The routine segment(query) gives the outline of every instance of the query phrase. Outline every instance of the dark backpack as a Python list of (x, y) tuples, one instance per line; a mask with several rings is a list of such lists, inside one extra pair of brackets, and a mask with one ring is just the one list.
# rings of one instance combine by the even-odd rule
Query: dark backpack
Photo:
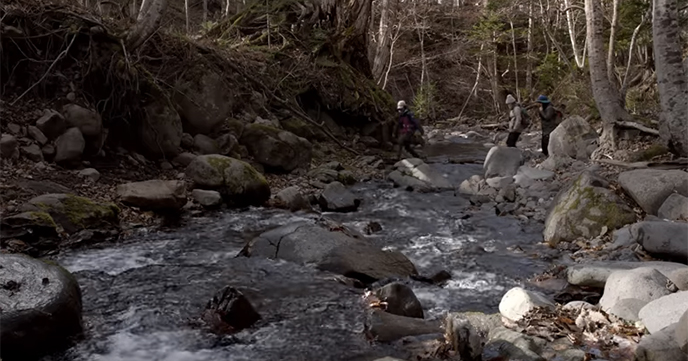
[(524, 107), (523, 107), (519, 105), (519, 107), (521, 110), (521, 117), (524, 129), (529, 127), (531, 124), (531, 120), (530, 116)]

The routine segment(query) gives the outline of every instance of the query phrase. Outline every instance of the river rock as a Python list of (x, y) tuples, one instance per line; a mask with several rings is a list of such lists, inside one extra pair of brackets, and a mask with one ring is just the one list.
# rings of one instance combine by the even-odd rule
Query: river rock
[(517, 173), (513, 177), (515, 184), (525, 188), (530, 187), (534, 182), (539, 181), (543, 181), (551, 179), (554, 177), (554, 173), (552, 171), (540, 169), (532, 168), (525, 165), (519, 167)]
[(194, 138), (191, 134), (187, 133), (183, 133), (181, 139), (181, 146), (185, 149), (192, 149), (194, 144)]
[(254, 124), (247, 125), (239, 142), (248, 148), (249, 152), (257, 162), (270, 169), (280, 172), (290, 172), (298, 168), (309, 169), (312, 155), (312, 145), (307, 139), (299, 137), (287, 131), (264, 125)]
[(490, 333), (488, 342), (484, 347), (481, 360), (486, 361), (514, 360), (525, 361), (546, 361), (539, 354), (546, 344), (545, 340), (536, 337), (530, 336), (503, 327), (499, 327), (492, 330)]
[(620, 270), (630, 270), (638, 268), (650, 268), (655, 269), (666, 276), (677, 270), (688, 270), (688, 266), (677, 263), (656, 261), (642, 262), (610, 261), (605, 261), (601, 262), (592, 262), (574, 265), (567, 268), (567, 279), (569, 283), (573, 285), (600, 288), (604, 288), (608, 278), (613, 272)]
[(590, 239), (600, 235), (603, 229), (614, 230), (635, 221), (636, 216), (632, 209), (613, 192), (607, 188), (608, 184), (605, 180), (590, 171), (582, 173), (566, 187), (560, 191), (553, 201), (545, 223), (545, 228), (543, 233), (545, 242), (554, 245), (563, 241), (571, 242), (576, 240), (580, 237)]
[(453, 185), (442, 175), (437, 172), (429, 165), (417, 158), (412, 158), (399, 161), (394, 165), (395, 169), (388, 177), (391, 180), (398, 186), (405, 188), (411, 188), (418, 191), (441, 190), (454, 189)]
[(36, 144), (32, 144), (24, 147), (21, 147), (20, 152), (24, 157), (34, 162), (39, 162), (43, 161), (43, 155), (40, 147)]
[(407, 317), (396, 315), (379, 310), (373, 309), (368, 314), (366, 321), (366, 332), (375, 340), (379, 342), (389, 342), (398, 340), (407, 336), (412, 336), (437, 333), (441, 331), (441, 325), (439, 320), (426, 320), (417, 318)]
[(19, 154), (18, 147), (18, 143), (15, 137), (11, 135), (7, 134), (3, 134), (0, 138), (0, 155), (5, 159), (9, 159), (16, 158)]
[(274, 229), (264, 233), (250, 242), (244, 252), (250, 256), (256, 256), (270, 258), (276, 258), (300, 264), (313, 264), (319, 269), (332, 272), (360, 280), (365, 283), (371, 283), (377, 280), (393, 277), (405, 277), (417, 273), (415, 267), (408, 258), (398, 251), (383, 251), (364, 239), (355, 238), (340, 231), (330, 231), (320, 226), (303, 222), (297, 222)]
[(462, 182), (459, 187), (459, 193), (463, 194), (472, 195), (476, 195), (480, 192), (481, 177), (478, 175), (473, 175), (467, 179)]
[(67, 194), (44, 194), (30, 200), (19, 208), (24, 212), (46, 212), (53, 218), (56, 223), (63, 227), (66, 232), (73, 233), (85, 229), (106, 228), (118, 224), (119, 209), (114, 203), (102, 203), (96, 202), (88, 198)]
[(679, 320), (676, 326), (675, 333), (675, 338), (679, 346), (684, 353), (688, 354), (688, 311), (686, 311)]
[(298, 136), (312, 141), (323, 141), (329, 139), (329, 138), (320, 128), (300, 119), (296, 118), (288, 118), (279, 121), (282, 128), (288, 131), (293, 133)]
[(644, 221), (635, 224), (630, 227), (630, 234), (649, 254), (655, 257), (684, 262), (688, 262), (688, 223), (680, 222)]
[(255, 205), (261, 205), (270, 199), (270, 189), (266, 179), (257, 171), (247, 163), (233, 158), (219, 155), (202, 155), (193, 160), (185, 170), (186, 176), (193, 181), (196, 188), (215, 190), (219, 191), (225, 200), (236, 206)]
[(393, 314), (407, 317), (420, 318), (424, 318), (424, 315), (422, 306), (411, 288), (406, 285), (396, 282), (385, 285), (376, 291), (376, 297), (381, 301), (386, 303), (385, 311)]
[(613, 272), (607, 280), (602, 297), (599, 303), (601, 308), (605, 311), (612, 309), (618, 301), (629, 298), (633, 298), (645, 302), (649, 302), (672, 293), (668, 288), (671, 283), (669, 279), (661, 273), (655, 269), (647, 267), (642, 267), (631, 270), (622, 270)]
[(75, 127), (69, 129), (63, 134), (56, 139), (56, 154), (54, 160), (56, 163), (73, 164), (81, 160), (81, 156), (85, 147), (85, 141), (83, 136), (79, 129)]
[(66, 122), (63, 116), (58, 112), (54, 110), (46, 109), (41, 117), (36, 121), (36, 127), (47, 137), (51, 140), (55, 139), (61, 135), (67, 128)]
[(63, 113), (68, 127), (77, 127), (85, 137), (94, 137), (100, 135), (102, 128), (102, 120), (100, 116), (97, 112), (87, 109), (75, 104), (68, 104), (63, 107)]
[(213, 71), (207, 70), (199, 74), (196, 69), (176, 84), (177, 90), (174, 94), (174, 102), (180, 115), (184, 121), (184, 128), (193, 134), (210, 134), (218, 129), (227, 118), (231, 115), (233, 108), (237, 103), (236, 91), (229, 86), (224, 76)]
[(187, 152), (183, 152), (174, 158), (172, 161), (173, 164), (179, 167), (187, 167), (193, 160), (197, 158), (197, 155)]
[(598, 139), (598, 135), (594, 128), (586, 121), (582, 117), (574, 115), (568, 117), (557, 126), (550, 134), (550, 138), (548, 147), (548, 151), (551, 156), (569, 157), (573, 159), (584, 160), (589, 159), (592, 153), (597, 147)]
[(342, 212), (353, 212), (357, 210), (361, 203), (361, 199), (357, 197), (340, 182), (332, 182), (326, 186), (324, 190), (319, 196), (318, 201), (320, 206), (323, 211)]
[(44, 248), (42, 244), (36, 244), (34, 241), (44, 238), (50, 240), (59, 239), (59, 230), (57, 225), (50, 214), (40, 211), (22, 212), (8, 217), (3, 217), (0, 221), (0, 238), (19, 238), (31, 243), (33, 247), (53, 250), (55, 245), (51, 242), (47, 242)]
[(325, 184), (329, 184), (330, 183), (338, 180), (339, 176), (339, 171), (325, 166), (321, 166), (313, 169), (307, 173), (308, 177), (316, 180)]
[(40, 129), (35, 126), (29, 126), (28, 129), (28, 133), (31, 137), (32, 138), (41, 145), (41, 146), (46, 144), (48, 142), (48, 138), (43, 133)]
[(117, 187), (117, 194), (123, 203), (127, 205), (147, 210), (163, 211), (176, 211), (182, 208), (186, 203), (186, 191), (184, 182), (171, 180), (149, 180), (147, 181), (137, 182), (122, 184)]
[(518, 169), (523, 163), (523, 157), (520, 149), (514, 147), (497, 146), (490, 148), (483, 165), (485, 178), (513, 176), (517, 174)]
[(663, 219), (672, 220), (688, 220), (688, 198), (680, 194), (676, 193), (672, 193), (664, 202), (658, 211), (658, 217)]
[(677, 325), (674, 324), (652, 334), (643, 336), (638, 345), (635, 352), (635, 361), (686, 361), (686, 354), (682, 352), (676, 339), (675, 338)]
[(554, 303), (541, 293), (532, 291), (528, 291), (520, 287), (514, 287), (504, 295), (499, 305), (499, 310), (502, 316), (511, 321), (518, 321), (522, 318), (529, 312), (538, 307), (553, 308), (555, 307)]
[(619, 174), (618, 181), (623, 188), (640, 206), (647, 213), (653, 215), (657, 215), (658, 210), (669, 196), (674, 192), (676, 192), (684, 196), (688, 196), (688, 173), (678, 170), (639, 169), (624, 172)]
[(562, 309), (567, 310), (575, 310), (579, 312), (583, 310), (593, 309), (597, 307), (592, 304), (585, 301), (571, 301), (562, 307)]
[(204, 207), (208, 208), (212, 208), (220, 206), (223, 202), (221, 194), (219, 192), (210, 190), (194, 189), (191, 194), (192, 198), (197, 202)]
[(92, 168), (87, 168), (78, 172), (78, 175), (83, 178), (85, 178), (93, 182), (97, 182), (99, 180), (101, 176), (99, 172), (96, 169)]
[(664, 274), (677, 286), (679, 291), (688, 291), (688, 267), (684, 268), (680, 268)]
[(682, 315), (688, 311), (688, 291), (682, 291), (656, 299), (646, 304), (639, 312), (639, 316), (644, 325), (650, 333), (655, 333), (664, 328), (679, 321)]
[(275, 197), (278, 201), (280, 205), (292, 211), (305, 210), (311, 208), (309, 202), (300, 191), (298, 187), (293, 186), (284, 189), (277, 193)]
[(200, 154), (219, 154), (220, 149), (216, 141), (213, 139), (203, 134), (197, 134), (194, 138), (193, 148)]
[(45, 161), (52, 161), (54, 158), (56, 154), (56, 149), (53, 145), (49, 144), (43, 146), (41, 150)]
[(81, 292), (77, 281), (68, 271), (56, 264), (38, 260), (20, 254), (0, 254), (0, 282), (3, 286), (0, 290), (0, 325), (0, 338), (2, 345), (0, 356), (5, 361), (22, 360), (33, 360), (45, 355), (68, 347), (71, 343), (71, 338), (82, 333), (82, 307)]
[(558, 156), (554, 156), (550, 155), (547, 159), (540, 164), (539, 167), (545, 170), (554, 171), (565, 169), (572, 165), (576, 161), (569, 157)]
[(640, 320), (639, 315), (640, 310), (649, 302), (633, 298), (619, 299), (607, 312), (626, 321), (631, 322), (635, 322)]
[(449, 313), (445, 319), (445, 337), (452, 349), (459, 355), (461, 360), (472, 360), (477, 359), (483, 354), (483, 347), (488, 341), (490, 332), (494, 329), (502, 326), (501, 318), (501, 314), (487, 314), (476, 312), (463, 312), (461, 313)]
[(207, 304), (202, 316), (202, 319), (209, 324), (215, 333), (235, 333), (251, 326), (257, 322), (261, 318), (244, 294), (235, 288), (226, 286), (215, 294)]
[(161, 101), (154, 101), (144, 107), (145, 115), (145, 119), (140, 123), (139, 134), (141, 138), (142, 148), (148, 153), (155, 156), (162, 156), (173, 157), (180, 153), (181, 148), (182, 126), (182, 122), (178, 113), (165, 102)]
[(232, 134), (227, 133), (220, 136), (215, 140), (217, 144), (219, 149), (218, 154), (224, 155), (228, 155), (234, 151), (239, 144), (237, 138)]

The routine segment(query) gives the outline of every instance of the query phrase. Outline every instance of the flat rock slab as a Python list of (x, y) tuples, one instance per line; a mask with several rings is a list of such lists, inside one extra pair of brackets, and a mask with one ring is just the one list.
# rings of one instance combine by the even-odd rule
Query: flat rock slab
[(644, 221), (632, 225), (630, 228), (630, 233), (637, 243), (643, 246), (646, 251), (654, 257), (688, 263), (688, 223), (680, 222)]
[(635, 361), (686, 361), (687, 355), (682, 352), (675, 338), (676, 323), (656, 333), (643, 336), (636, 350)]
[(657, 270), (666, 276), (675, 270), (680, 269), (688, 269), (686, 265), (677, 263), (656, 261), (644, 262), (609, 261), (605, 262), (595, 262), (570, 266), (567, 270), (567, 279), (570, 284), (581, 286), (603, 288), (610, 274), (618, 270), (628, 270), (643, 267), (649, 267)]
[(618, 302), (625, 299), (632, 298), (645, 302), (650, 302), (672, 293), (669, 287), (671, 283), (668, 278), (655, 269), (651, 268), (637, 268), (630, 270), (621, 270), (613, 272), (609, 277), (605, 285), (603, 295), (599, 302), (600, 307), (607, 312), (615, 306)]
[(428, 334), (433, 334), (442, 332), (440, 320), (426, 320), (417, 318), (407, 317), (396, 315), (379, 310), (372, 310), (366, 322), (366, 329), (374, 339), (380, 342), (389, 342), (397, 340), (407, 336), (414, 336)]
[(672, 220), (688, 220), (688, 198), (680, 194), (676, 193), (672, 193), (665, 201), (659, 209), (658, 212), (658, 217), (663, 219)]

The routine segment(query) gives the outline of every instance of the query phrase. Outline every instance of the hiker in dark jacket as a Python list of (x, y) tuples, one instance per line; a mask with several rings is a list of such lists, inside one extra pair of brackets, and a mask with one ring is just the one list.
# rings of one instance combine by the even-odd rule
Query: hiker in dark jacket
[(399, 147), (397, 158), (401, 159), (402, 148), (404, 149), (415, 158), (421, 157), (413, 150), (412, 145), (413, 138), (416, 131), (423, 135), (424, 131), (421, 125), (414, 117), (408, 108), (404, 100), (400, 100), (397, 105), (397, 109), (399, 116), (397, 123), (395, 125), (394, 134), (397, 138), (397, 142)]
[(543, 154), (548, 157), (548, 147), (550, 134), (557, 126), (556, 118), (557, 116), (556, 111), (547, 96), (540, 95), (536, 101), (541, 104), (541, 108), (539, 112), (540, 117), (541, 121), (542, 135), (541, 145)]

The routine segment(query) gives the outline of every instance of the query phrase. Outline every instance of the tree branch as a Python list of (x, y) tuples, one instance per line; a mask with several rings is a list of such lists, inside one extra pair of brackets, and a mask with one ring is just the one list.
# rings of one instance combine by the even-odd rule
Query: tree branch
[(639, 130), (645, 133), (646, 133), (654, 135), (659, 136), (659, 132), (658, 130), (647, 127), (641, 124), (629, 121), (618, 121), (617, 120), (616, 125), (623, 128), (631, 128)]

